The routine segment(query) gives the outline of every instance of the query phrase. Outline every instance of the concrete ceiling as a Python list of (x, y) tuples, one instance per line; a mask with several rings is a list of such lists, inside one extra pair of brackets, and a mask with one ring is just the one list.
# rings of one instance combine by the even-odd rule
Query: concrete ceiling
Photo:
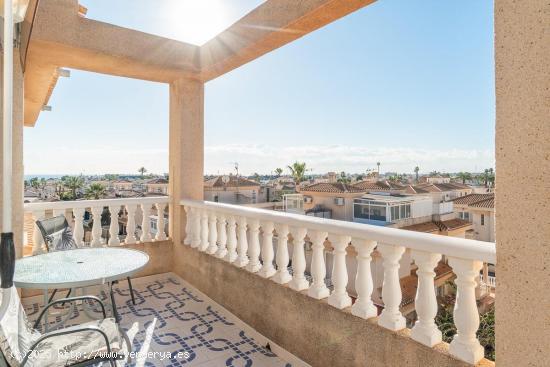
[(30, 41), (25, 53), (25, 107), (24, 120), (25, 126), (34, 126), (43, 105), (47, 103), (56, 82), (58, 68), (63, 67), (152, 81), (169, 83), (177, 79), (190, 78), (209, 81), (363, 7), (376, 0), (268, 0), (235, 23), (229, 28), (201, 47), (85, 18), (79, 15), (79, 0), (48, 0), (39, 2)]

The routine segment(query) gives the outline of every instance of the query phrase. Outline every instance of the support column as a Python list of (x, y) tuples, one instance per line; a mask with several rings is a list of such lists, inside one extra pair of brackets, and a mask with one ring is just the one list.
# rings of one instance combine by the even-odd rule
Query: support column
[(169, 206), (170, 217), (169, 222), (169, 232), (175, 246), (182, 244), (185, 237), (186, 217), (185, 212), (178, 202), (184, 198), (188, 199), (203, 200), (204, 145), (204, 84), (199, 81), (188, 79), (182, 79), (170, 83), (170, 112), (169, 135), (169, 194), (171, 199)]
[(550, 3), (546, 0), (517, 1), (513, 0), (495, 0), (496, 124), (496, 238), (497, 254), (496, 275), (498, 283), (496, 309), (496, 362), (499, 367), (518, 366), (534, 366), (544, 364), (548, 359), (548, 336), (550, 332), (550, 294), (547, 287), (550, 282), (550, 224), (548, 217), (550, 190), (550, 103), (550, 43), (548, 39), (548, 25), (550, 21)]
[[(24, 226), (23, 197), (24, 184), (23, 169), (23, 75), (19, 57), (20, 53), (18, 48), (14, 48), (13, 78), (13, 115), (12, 146), (12, 166), (13, 170), (12, 183), (12, 228), (14, 235), (16, 258), (22, 257), (23, 251), (23, 230)], [(0, 112), (0, 152), (2, 147), (2, 117)], [(0, 70), (3, 68), (2, 53), (0, 53)], [(0, 89), (2, 89), (3, 77), (0, 71)], [(2, 174), (2, 160), (0, 160), (0, 179)], [(2, 111), (2, 101), (0, 97), (0, 111)], [(0, 194), (0, 207), (2, 207), (2, 199)], [(0, 227), (2, 222), (0, 213)]]

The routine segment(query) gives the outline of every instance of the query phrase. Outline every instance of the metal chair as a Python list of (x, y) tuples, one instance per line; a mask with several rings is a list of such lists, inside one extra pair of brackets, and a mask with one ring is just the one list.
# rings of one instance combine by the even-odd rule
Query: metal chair
[[(74, 238), (73, 233), (64, 215), (60, 215), (47, 219), (37, 220), (36, 223), (43, 237), (48, 252), (69, 250), (79, 248)], [(130, 277), (127, 277), (128, 285), (133, 305), (136, 305), (134, 293)], [(50, 303), (57, 292), (56, 288), (50, 297), (49, 301)], [(70, 295), (71, 291), (70, 289), (66, 297)], [(117, 281), (112, 283), (117, 283)]]
[[(101, 362), (108, 362), (112, 367), (116, 367), (117, 362), (125, 359), (126, 354), (129, 359), (132, 345), (128, 337), (120, 328), (115, 319), (106, 317), (105, 307), (99, 298), (92, 296), (85, 296), (60, 299), (48, 304), (42, 311), (32, 327), (29, 322), (15, 287), (0, 290), (0, 298), (9, 296), (9, 303), (7, 311), (0, 319), (0, 349), (3, 356), (0, 360), (0, 365), (5, 363), (11, 367), (38, 366), (58, 367), (65, 366), (85, 366), (97, 364)], [(49, 308), (60, 303), (70, 303), (83, 300), (98, 303), (103, 313), (103, 319), (93, 321), (42, 334), (37, 328)]]

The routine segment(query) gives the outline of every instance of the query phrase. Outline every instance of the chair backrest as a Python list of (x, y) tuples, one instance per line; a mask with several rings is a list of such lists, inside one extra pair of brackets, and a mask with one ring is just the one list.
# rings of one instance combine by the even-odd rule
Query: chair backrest
[(36, 223), (43, 237), (48, 252), (74, 249), (78, 247), (73, 237), (73, 233), (64, 215), (60, 215), (47, 219), (37, 220)]
[(38, 331), (34, 330), (28, 320), (15, 286), (8, 289), (0, 289), (0, 305), (6, 297), (7, 307), (3, 315), (0, 315), (0, 348), (1, 352), (9, 366), (19, 366), (25, 354), (29, 350), (31, 346), (41, 335)]

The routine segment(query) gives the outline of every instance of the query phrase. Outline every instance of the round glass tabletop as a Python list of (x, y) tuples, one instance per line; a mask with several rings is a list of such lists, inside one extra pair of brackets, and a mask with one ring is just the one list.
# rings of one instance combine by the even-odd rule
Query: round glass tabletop
[(14, 282), (16, 287), (23, 288), (49, 289), (56, 288), (74, 288), (100, 284), (125, 278), (134, 274), (146, 266), (150, 257), (145, 253), (137, 250), (111, 247), (104, 248), (85, 248), (47, 253), (23, 258), (16, 261), (15, 266)]

